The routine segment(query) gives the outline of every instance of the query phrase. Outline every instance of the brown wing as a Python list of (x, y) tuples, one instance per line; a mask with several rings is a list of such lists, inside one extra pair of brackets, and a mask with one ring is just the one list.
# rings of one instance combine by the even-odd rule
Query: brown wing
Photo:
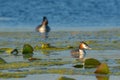
[(75, 58), (79, 58), (79, 49), (76, 49), (71, 51), (71, 56)]

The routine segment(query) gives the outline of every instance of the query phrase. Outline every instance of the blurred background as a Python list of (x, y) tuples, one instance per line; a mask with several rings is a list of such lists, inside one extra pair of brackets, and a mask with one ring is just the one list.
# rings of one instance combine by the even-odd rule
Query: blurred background
[(118, 0), (0, 0), (0, 31), (7, 31), (6, 28), (9, 28), (9, 32), (11, 30), (19, 30), (34, 31), (35, 27), (42, 23), (41, 22), (44, 15), (45, 16), (47, 17), (49, 21), (49, 25), (52, 29), (53, 31), (56, 30), (80, 30), (84, 29), (83, 30), (87, 29), (88, 30), (106, 28), (119, 28), (120, 24), (120, 1)]

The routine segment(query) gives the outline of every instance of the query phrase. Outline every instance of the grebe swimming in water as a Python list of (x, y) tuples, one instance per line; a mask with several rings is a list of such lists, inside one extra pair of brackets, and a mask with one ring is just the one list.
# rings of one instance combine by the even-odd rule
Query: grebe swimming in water
[(82, 62), (83, 68), (84, 70), (85, 64), (85, 58), (86, 54), (85, 49), (91, 49), (86, 43), (82, 41), (81, 43), (80, 41), (79, 49), (76, 49), (71, 51), (71, 55), (75, 58), (77, 58)]
[(88, 45), (88, 44), (82, 41), (81, 43), (80, 41), (79, 49), (72, 50), (71, 53), (74, 58), (80, 58), (78, 59), (83, 60), (84, 59), (86, 54), (85, 49), (91, 49)]
[(36, 31), (41, 33), (45, 35), (44, 36), (46, 39), (48, 36), (49, 31), (50, 33), (50, 27), (48, 26), (48, 22), (47, 17), (44, 16), (43, 19), (42, 24), (40, 24), (37, 28), (36, 26)]

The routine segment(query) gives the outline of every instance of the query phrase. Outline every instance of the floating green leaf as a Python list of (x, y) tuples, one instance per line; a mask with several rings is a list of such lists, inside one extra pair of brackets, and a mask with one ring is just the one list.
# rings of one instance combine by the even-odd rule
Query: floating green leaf
[(91, 58), (87, 58), (86, 60), (85, 58), (85, 67), (96, 67), (100, 65), (101, 64), (100, 61), (96, 60), (98, 59)]
[[(87, 68), (94, 68), (100, 65), (101, 63), (96, 59), (92, 58), (88, 58), (83, 61), (85, 65), (84, 67)], [(73, 66), (76, 68), (83, 68), (83, 64), (78, 64)]]
[(24, 44), (22, 53), (25, 54), (29, 54), (34, 52), (32, 51), (34, 51), (32, 46), (29, 44)]
[(95, 72), (95, 73), (100, 74), (109, 74), (110, 71), (108, 65), (105, 63), (101, 63), (101, 65), (99, 65)]

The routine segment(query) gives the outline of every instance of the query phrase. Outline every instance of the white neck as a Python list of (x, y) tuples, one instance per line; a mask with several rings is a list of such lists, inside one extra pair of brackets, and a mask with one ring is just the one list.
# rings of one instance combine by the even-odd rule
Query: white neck
[(85, 57), (86, 53), (84, 50), (79, 49), (79, 58), (82, 59)]
[(47, 26), (43, 25), (39, 28), (39, 32), (44, 33), (46, 31), (46, 27)]
[(47, 26), (43, 24), (41, 27), (45, 27)]

